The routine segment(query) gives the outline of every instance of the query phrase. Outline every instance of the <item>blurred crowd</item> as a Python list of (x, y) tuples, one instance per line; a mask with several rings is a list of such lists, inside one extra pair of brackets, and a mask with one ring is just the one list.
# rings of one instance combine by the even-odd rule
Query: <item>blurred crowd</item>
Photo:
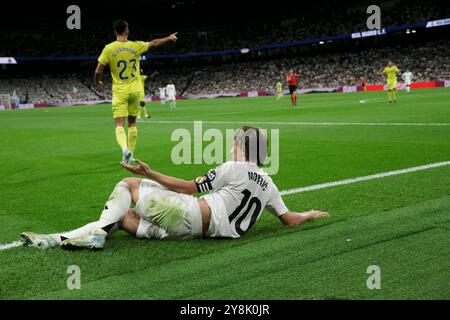
[[(254, 25), (235, 25), (217, 26), (213, 28), (193, 29), (180, 32), (178, 42), (150, 50), (149, 55), (169, 54), (248, 48), (267, 44), (280, 43), (311, 38), (356, 32), (366, 30), (365, 9), (361, 7), (353, 10), (335, 12), (333, 16), (322, 16), (296, 17), (286, 20)], [(101, 50), (105, 45), (113, 40), (112, 32), (102, 33), (97, 31), (91, 32), (86, 30), (75, 33), (47, 34), (12, 34), (4, 33), (0, 34), (0, 54), (8, 56), (60, 56), (99, 55)], [(387, 27), (430, 20), (447, 17), (448, 13), (439, 8), (435, 1), (425, 0), (399, 0), (388, 2), (382, 6), (382, 27)], [(132, 29), (131, 39), (149, 41), (149, 29), (144, 31), (145, 26), (133, 25), (133, 21), (129, 21)], [(150, 35), (151, 39), (163, 36), (174, 30), (159, 30)]]
[[(235, 62), (166, 67), (153, 74), (145, 84), (147, 96), (159, 96), (159, 88), (164, 87), (169, 83), (174, 83), (177, 89), (177, 94), (192, 95), (235, 93), (246, 91), (274, 91), (276, 82), (284, 82), (285, 75), (291, 68), (300, 74), (299, 87), (307, 89), (359, 85), (361, 76), (370, 84), (384, 83), (384, 77), (381, 73), (388, 60), (392, 60), (402, 72), (409, 70), (414, 74), (414, 81), (450, 80), (450, 70), (448, 59), (450, 52), (450, 40), (441, 40), (418, 45), (375, 48), (358, 51), (338, 53), (328, 53), (317, 55), (303, 55), (290, 58), (245, 62)], [(107, 71), (104, 80), (107, 90), (97, 93), (92, 84), (92, 74), (71, 74), (45, 75), (22, 78), (0, 79), (0, 93), (17, 93), (22, 103), (50, 103), (111, 99), (111, 81)]]
[(99, 95), (87, 84), (86, 80), (78, 75), (67, 74), (65, 75), (50, 75), (35, 76), (20, 78), (0, 79), (0, 93), (13, 95), (15, 91), (22, 104), (28, 103), (41, 104), (83, 101), (89, 101), (101, 99)]
[[(372, 49), (356, 52), (323, 54), (254, 62), (238, 63), (231, 63), (198, 67), (188, 67), (176, 70), (169, 70), (165, 73), (161, 73), (150, 85), (156, 88), (172, 80), (179, 89), (186, 88), (185, 94), (206, 94), (237, 93), (243, 91), (274, 91), (276, 82), (280, 80), (283, 84), (287, 73), (291, 68), (300, 74), (299, 87), (307, 89), (359, 85), (361, 76), (370, 84), (383, 83), (385, 77), (381, 74), (389, 59), (396, 63), (401, 72), (408, 70), (414, 74), (414, 81), (426, 81), (450, 79), (450, 67), (447, 62), (450, 52), (450, 41), (440, 41), (418, 46), (403, 46)], [(188, 74), (192, 77), (178, 77), (177, 74), (184, 75)]]

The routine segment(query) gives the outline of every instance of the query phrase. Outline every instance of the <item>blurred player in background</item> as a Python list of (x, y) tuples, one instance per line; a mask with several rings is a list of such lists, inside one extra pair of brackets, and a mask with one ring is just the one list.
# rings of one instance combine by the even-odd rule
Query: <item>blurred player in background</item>
[(366, 91), (366, 81), (362, 76), (360, 79), (360, 83), (362, 91)]
[[(112, 78), (112, 110), (115, 121), (116, 133), (116, 140), (122, 150), (123, 155), (122, 162), (129, 163), (133, 160), (133, 154), (135, 149), (137, 137), (136, 118), (138, 114), (140, 99), (140, 93), (142, 85), (140, 77), (140, 56), (150, 48), (159, 46), (177, 40), (176, 33), (172, 34), (167, 37), (146, 42), (140, 41), (128, 41), (129, 29), (128, 23), (124, 20), (116, 20), (113, 24), (116, 40), (106, 45), (98, 59), (98, 64), (96, 69), (94, 78), (96, 89), (101, 92), (105, 87), (102, 81), (102, 77), (105, 66), (109, 65)], [(125, 122), (128, 117), (128, 140), (124, 127)]]
[(291, 102), (292, 106), (297, 106), (297, 98), (296, 94), (298, 78), (298, 74), (294, 72), (295, 71), (291, 69), (287, 75), (286, 78), (286, 80), (288, 83), (289, 90), (291, 98)]
[(404, 81), (406, 88), (407, 93), (410, 93), (410, 88), (413, 77), (413, 74), (408, 70), (402, 74), (402, 78)]
[(164, 105), (166, 100), (166, 88), (162, 87), (163, 88), (159, 88), (159, 95), (161, 104)]
[(145, 99), (145, 82), (148, 76), (147, 76), (143, 74), (143, 70), (141, 69), (140, 75), (141, 81), (142, 87), (141, 85), (140, 96), (140, 105), (138, 114), (137, 119), (140, 120), (141, 118), (141, 114), (143, 111), (144, 115), (144, 118), (150, 118), (150, 117), (147, 112), (146, 108)]
[(176, 90), (174, 84), (168, 84), (166, 88), (167, 100), (169, 101), (170, 105), (170, 109), (176, 109)]
[(389, 61), (388, 64), (383, 71), (383, 74), (385, 74), (387, 79), (387, 86), (389, 103), (396, 102), (397, 84), (397, 78), (399, 71), (399, 70), (395, 64), (391, 61)]
[(279, 80), (276, 85), (277, 99), (278, 100), (283, 97), (282, 90), (282, 84)]

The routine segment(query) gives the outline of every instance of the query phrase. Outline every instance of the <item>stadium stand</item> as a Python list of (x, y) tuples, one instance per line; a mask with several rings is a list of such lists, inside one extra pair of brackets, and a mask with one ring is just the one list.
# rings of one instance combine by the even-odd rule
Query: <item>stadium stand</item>
[[(159, 87), (164, 87), (169, 83), (174, 83), (178, 94), (187, 95), (228, 94), (249, 91), (273, 91), (276, 82), (283, 79), (288, 70), (292, 68), (300, 73), (300, 88), (321, 88), (358, 85), (361, 76), (369, 83), (383, 83), (383, 76), (379, 74), (389, 58), (395, 61), (401, 70), (411, 69), (415, 77), (413, 81), (426, 81), (450, 79), (447, 61), (450, 54), (450, 42), (439, 37), (406, 43), (399, 39), (389, 42), (385, 39), (367, 40), (361, 45), (328, 48), (326, 44), (323, 51), (313, 47), (304, 48), (278, 49), (253, 53), (245, 57), (229, 57), (225, 56), (182, 62), (177, 59), (162, 61), (149, 60), (142, 63), (145, 73), (150, 74), (156, 70), (158, 74), (146, 82), (146, 94), (157, 96)], [(1, 55), (22, 57), (26, 56), (37, 57), (51, 56), (72, 57), (92, 55), (93, 60), (68, 68), (65, 62), (55, 62), (54, 68), (44, 69), (30, 63), (30, 69), (40, 69), (29, 72), (26, 67), (19, 72), (0, 73), (0, 93), (11, 93), (16, 91), (22, 103), (50, 103), (103, 100), (111, 99), (110, 76), (105, 74), (106, 90), (99, 94), (93, 87), (92, 78), (96, 57), (105, 44), (111, 40), (111, 32), (85, 30), (75, 35), (61, 35), (52, 33), (44, 42), (41, 35), (20, 33), (4, 33), (0, 35)], [(366, 29), (363, 20), (349, 10), (338, 12), (305, 16), (298, 15), (292, 19), (269, 21), (263, 25), (231, 25), (192, 30), (187, 27), (180, 35), (176, 44), (171, 44), (150, 52), (150, 55), (186, 53), (194, 51), (211, 51), (250, 47), (330, 35), (343, 34)], [(440, 10), (439, 1), (400, 1), (387, 2), (382, 26), (405, 24), (447, 17), (450, 13)], [(133, 38), (148, 39), (148, 34), (140, 33), (141, 28), (136, 26), (132, 32)], [(167, 33), (169, 30), (158, 30), (152, 37)]]

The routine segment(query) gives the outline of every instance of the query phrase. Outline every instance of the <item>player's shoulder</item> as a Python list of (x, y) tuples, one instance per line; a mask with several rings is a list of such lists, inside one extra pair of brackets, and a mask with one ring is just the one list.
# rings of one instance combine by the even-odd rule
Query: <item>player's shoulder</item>
[(113, 48), (121, 44), (121, 43), (117, 41), (113, 41), (108, 43), (105, 45), (105, 48)]

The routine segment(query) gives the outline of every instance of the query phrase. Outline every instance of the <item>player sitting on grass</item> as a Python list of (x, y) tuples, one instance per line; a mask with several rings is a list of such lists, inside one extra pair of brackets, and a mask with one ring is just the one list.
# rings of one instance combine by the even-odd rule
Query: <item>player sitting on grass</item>
[[(97, 91), (101, 91), (105, 88), (102, 79), (104, 68), (109, 65), (112, 78), (112, 107), (113, 117), (115, 121), (115, 132), (117, 142), (122, 149), (123, 157), (123, 162), (128, 163), (132, 160), (132, 156), (136, 145), (137, 135), (136, 118), (138, 114), (142, 84), (140, 74), (140, 56), (150, 48), (160, 46), (169, 42), (177, 40), (176, 33), (172, 34), (167, 37), (146, 42), (140, 41), (128, 41), (129, 31), (128, 23), (123, 20), (115, 20), (113, 25), (117, 40), (105, 46), (101, 54), (98, 59), (98, 63), (95, 73), (94, 80)], [(128, 120), (128, 140), (124, 127), (126, 117)]]
[[(27, 232), (20, 235), (24, 245), (43, 249), (60, 245), (67, 249), (87, 248), (92, 249), (102, 249), (107, 236), (120, 228), (140, 238), (159, 239), (189, 239), (205, 237), (215, 237), (238, 238), (248, 231), (260, 217), (265, 208), (277, 216), (284, 225), (291, 226), (298, 225), (315, 218), (327, 216), (326, 212), (312, 210), (304, 213), (290, 212), (283, 201), (277, 187), (264, 170), (260, 168), (266, 157), (267, 139), (258, 128), (244, 126), (237, 131), (234, 138), (233, 157), (234, 161), (227, 162), (190, 181), (167, 176), (150, 169), (148, 165), (138, 160), (138, 167), (122, 163), (123, 167), (136, 174), (143, 176), (149, 179), (126, 178), (117, 184), (105, 206), (99, 220), (70, 232), (42, 235)], [(206, 192), (211, 192), (198, 198), (191, 195)], [(137, 206), (133, 209), (129, 208), (133, 202)]]

